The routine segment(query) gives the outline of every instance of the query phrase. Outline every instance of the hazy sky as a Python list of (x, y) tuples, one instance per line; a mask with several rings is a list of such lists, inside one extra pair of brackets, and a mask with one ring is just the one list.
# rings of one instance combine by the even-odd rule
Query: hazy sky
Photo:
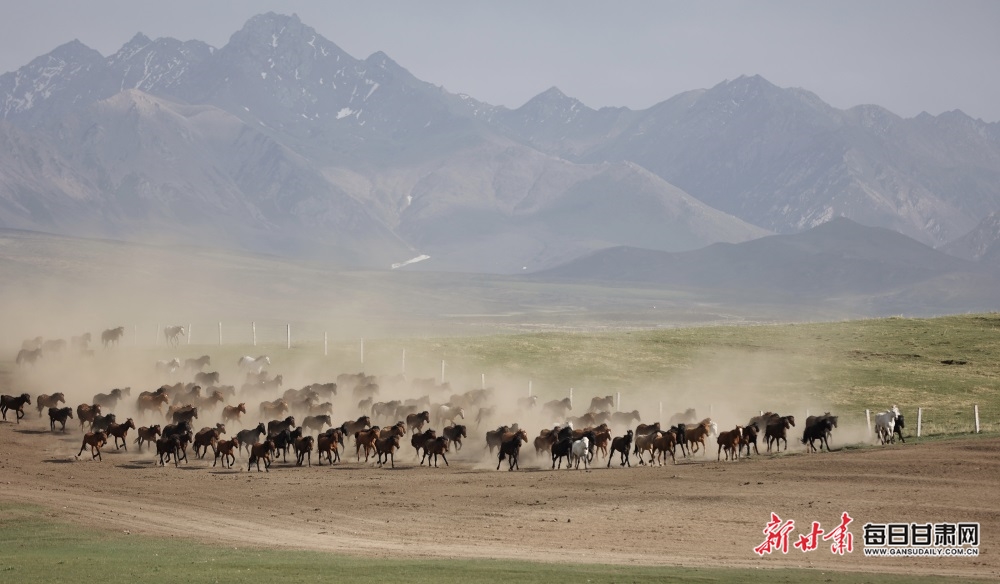
[(838, 108), (873, 102), (905, 117), (957, 109), (990, 122), (1000, 121), (1000, 1), (879, 0), (711, 2), (636, 1), (616, 2), (541, 0), (372, 1), (158, 0), (70, 1), (34, 0), (6, 4), (0, 24), (0, 72), (12, 71), (74, 38), (108, 56), (140, 31), (149, 36), (204, 41), (219, 48), (254, 14), (270, 11), (298, 14), (303, 22), (359, 59), (381, 49), (420, 79), (492, 104), (516, 107), (553, 85), (592, 107), (623, 106), (642, 109), (686, 90), (709, 87), (742, 74), (759, 74), (781, 87), (803, 87)]

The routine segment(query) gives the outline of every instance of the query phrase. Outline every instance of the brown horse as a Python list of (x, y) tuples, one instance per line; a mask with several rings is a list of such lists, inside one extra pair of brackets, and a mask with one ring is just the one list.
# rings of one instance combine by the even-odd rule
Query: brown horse
[[(400, 433), (394, 432), (387, 436), (377, 439), (375, 443), (375, 450), (378, 457), (377, 462), (379, 466), (383, 466), (386, 459), (390, 460), (391, 464), (391, 468), (394, 468), (394, 453), (399, 447)], [(403, 434), (405, 436), (405, 428)]]
[(42, 351), (41, 347), (33, 350), (21, 349), (16, 356), (16, 365), (22, 365), (23, 363), (34, 364), (36, 360), (42, 357)]
[(462, 449), (462, 440), (467, 437), (467, 429), (465, 425), (453, 424), (443, 429), (442, 432), (443, 436), (447, 438), (451, 442), (455, 444), (455, 450), (457, 451)]
[(423, 412), (410, 414), (406, 416), (406, 425), (408, 426), (412, 433), (422, 432), (424, 424), (430, 422), (430, 416), (428, 410), (421, 411)]
[(139, 414), (143, 416), (146, 411), (154, 411), (159, 414), (162, 414), (162, 406), (169, 402), (169, 396), (164, 392), (162, 393), (156, 393), (145, 395), (140, 395), (137, 401), (137, 409)]
[(57, 392), (51, 395), (43, 394), (39, 395), (36, 399), (37, 408), (39, 417), (42, 417), (44, 408), (58, 408), (60, 403), (65, 403), (65, 398), (63, 392)]
[(374, 426), (366, 430), (362, 430), (355, 432), (356, 450), (357, 460), (360, 461), (360, 451), (363, 447), (366, 454), (366, 462), (368, 461), (371, 451), (374, 450), (377, 439), (378, 440), (380, 428), (378, 426)]
[(521, 445), (529, 439), (525, 430), (522, 429), (515, 432), (504, 434), (499, 450), (497, 471), (504, 459), (508, 459), (509, 465), (509, 471), (519, 468), (518, 459)]
[(120, 439), (122, 443), (121, 446), (124, 446), (127, 452), (127, 441), (126, 439), (128, 430), (136, 428), (132, 419), (133, 418), (128, 418), (125, 422), (120, 424), (116, 423), (109, 424), (108, 429), (108, 435), (113, 437), (116, 450), (120, 449), (118, 442)]
[(741, 449), (741, 442), (743, 430), (742, 426), (737, 425), (734, 430), (726, 431), (719, 433), (717, 440), (718, 448), (717, 461), (721, 461), (721, 456), (724, 450), (726, 455), (726, 460), (738, 461)]
[(420, 456), (420, 451), (425, 448), (427, 442), (436, 438), (437, 438), (437, 432), (433, 429), (429, 429), (423, 432), (411, 435), (411, 444), (415, 449), (416, 456)]
[(4, 395), (0, 396), (0, 412), (2, 412), (3, 419), (6, 420), (6, 413), (10, 410), (15, 412), (17, 423), (24, 417), (24, 413), (23, 409), (26, 404), (31, 405), (31, 399), (29, 393), (23, 393), (19, 396)]
[(425, 456), (428, 460), (428, 466), (430, 466), (432, 456), (435, 468), (437, 468), (437, 457), (440, 456), (448, 467), (449, 465), (444, 453), (449, 452), (449, 441), (446, 437), (442, 436), (427, 441), (424, 446), (424, 457), (421, 458), (421, 466)]
[(339, 429), (331, 429), (317, 437), (317, 448), (319, 464), (322, 465), (324, 454), (330, 464), (340, 461), (339, 444), (342, 440), (342, 434)]
[(311, 467), (311, 453), (313, 449), (314, 439), (312, 436), (304, 436), (294, 439), (294, 449), (296, 456), (296, 465), (301, 467), (303, 458), (308, 458), (308, 466)]
[(780, 441), (784, 439), (785, 445), (785, 449), (787, 452), (787, 430), (791, 427), (795, 425), (794, 416), (789, 415), (780, 417), (768, 423), (765, 432), (765, 437), (767, 444), (767, 452), (771, 451), (772, 441), (775, 446), (775, 451), (780, 452)]
[(123, 326), (116, 327), (118, 328), (104, 330), (101, 337), (103, 346), (107, 348), (111, 345), (118, 345), (120, 340), (123, 335), (125, 330)]
[(209, 446), (213, 447), (214, 452), (217, 448), (217, 444), (221, 436), (226, 434), (226, 427), (222, 424), (218, 422), (214, 428), (208, 427), (203, 428), (195, 434), (193, 441), (196, 456), (203, 459), (206, 454)]
[(364, 415), (355, 420), (349, 420), (343, 423), (340, 429), (344, 435), (349, 436), (353, 435), (357, 432), (371, 426), (371, 420), (369, 416)]
[(239, 422), (241, 422), (241, 414), (246, 414), (245, 403), (241, 403), (236, 406), (224, 406), (222, 413), (222, 418), (223, 422), (228, 422), (232, 420)]
[(101, 414), (101, 406), (97, 404), (90, 405), (86, 404), (80, 404), (77, 408), (77, 416), (79, 420), (81, 429), (82, 430), (85, 423), (93, 424), (93, 422), (97, 416)]
[(155, 444), (161, 432), (160, 424), (149, 427), (141, 427), (137, 429), (138, 436), (134, 442), (138, 444), (141, 452), (144, 441), (145, 442), (149, 442)]
[(684, 439), (686, 443), (690, 445), (692, 453), (698, 452), (699, 444), (704, 448), (704, 452), (707, 457), (707, 449), (706, 440), (712, 429), (712, 422), (710, 418), (706, 418), (693, 427), (689, 426), (685, 429)]
[(61, 431), (65, 432), (66, 421), (73, 418), (73, 411), (71, 407), (66, 407), (60, 408), (50, 407), (48, 412), (50, 419), (50, 428), (52, 432), (54, 432), (56, 422), (61, 423)]
[(276, 446), (273, 441), (269, 439), (264, 442), (251, 445), (248, 467), (248, 472), (255, 462), (260, 473), (260, 461), (264, 459), (265, 467), (265, 471), (269, 473), (269, 467), (271, 464), (271, 458)]
[(89, 432), (84, 435), (82, 445), (77, 457), (78, 458), (88, 446), (91, 448), (92, 455), (92, 459), (102, 460), (100, 449), (106, 444), (107, 438), (107, 434), (101, 430), (97, 432)]
[(232, 468), (236, 458), (235, 453), (239, 448), (239, 440), (235, 437), (231, 439), (217, 442), (215, 452), (215, 461), (212, 463), (214, 468), (221, 456), (223, 463), (223, 468), (227, 468), (227, 461), (228, 463), (228, 468)]

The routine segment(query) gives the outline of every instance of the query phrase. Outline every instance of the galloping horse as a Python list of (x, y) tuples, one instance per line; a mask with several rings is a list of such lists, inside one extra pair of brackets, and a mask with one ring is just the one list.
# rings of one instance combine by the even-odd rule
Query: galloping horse
[(264, 367), (271, 364), (269, 357), (265, 355), (262, 355), (255, 358), (251, 356), (243, 356), (238, 360), (238, 364), (241, 369), (252, 370), (256, 370), (259, 374), (263, 369)]
[(179, 339), (178, 337), (187, 335), (183, 326), (169, 326), (164, 328), (165, 339), (168, 344), (175, 346), (179, 344)]
[(103, 345), (106, 348), (112, 344), (117, 345), (124, 333), (124, 326), (120, 326), (113, 329), (108, 329), (103, 331), (101, 337)]
[(42, 348), (38, 348), (33, 350), (21, 349), (16, 356), (16, 364), (20, 365), (24, 363), (34, 364), (36, 360), (42, 356)]

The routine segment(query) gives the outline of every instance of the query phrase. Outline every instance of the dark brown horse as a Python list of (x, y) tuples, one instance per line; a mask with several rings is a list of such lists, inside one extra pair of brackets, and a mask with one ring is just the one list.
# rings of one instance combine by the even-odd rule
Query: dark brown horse
[(0, 413), (2, 413), (3, 419), (6, 420), (6, 413), (9, 411), (14, 411), (16, 416), (17, 424), (25, 416), (23, 409), (26, 404), (31, 405), (31, 399), (29, 393), (23, 393), (19, 396), (4, 395), (0, 396)]
[(50, 429), (53, 433), (55, 430), (55, 425), (57, 422), (61, 423), (61, 431), (65, 432), (66, 421), (73, 418), (73, 411), (71, 407), (66, 407), (60, 408), (50, 407), (48, 411), (50, 419)]
[(103, 346), (106, 348), (112, 345), (118, 345), (123, 335), (125, 330), (123, 326), (116, 327), (118, 328), (104, 330), (101, 337)]
[(776, 451), (780, 452), (780, 441), (783, 440), (785, 444), (785, 449), (787, 452), (787, 430), (795, 425), (794, 416), (782, 416), (772, 420), (767, 426), (765, 430), (765, 437), (767, 444), (767, 451), (770, 453), (773, 441)]

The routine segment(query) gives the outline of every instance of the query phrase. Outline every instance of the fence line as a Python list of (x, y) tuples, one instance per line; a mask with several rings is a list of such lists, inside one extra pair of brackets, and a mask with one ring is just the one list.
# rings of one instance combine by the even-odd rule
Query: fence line
[[(186, 324), (185, 345), (210, 345), (216, 340), (219, 346), (251, 343), (255, 348), (260, 343), (270, 346), (283, 342), (285, 350), (294, 350), (329, 358), (333, 356), (337, 363), (360, 360), (362, 366), (371, 365), (371, 361), (394, 369), (391, 363), (398, 358), (399, 370), (402, 375), (409, 373), (407, 366), (407, 349), (395, 343), (394, 355), (386, 356), (377, 344), (366, 348), (365, 337), (355, 337), (353, 341), (345, 335), (338, 336), (335, 328), (327, 329), (328, 324), (299, 321), (250, 321), (250, 326), (223, 320), (192, 322)], [(959, 409), (944, 405), (931, 405), (931, 409), (921, 406), (916, 407), (916, 426), (905, 429), (920, 438), (943, 433), (962, 432), (980, 433), (997, 431), (1000, 426), (1000, 412), (994, 403), (986, 403), (984, 412), (980, 412), (980, 404), (967, 403)], [(164, 330), (170, 323), (156, 322), (152, 342), (144, 342), (150, 323), (141, 325), (135, 322), (125, 328), (126, 332), (123, 344), (128, 342), (128, 332), (132, 337), (130, 346), (172, 347), (164, 336)], [(865, 409), (865, 426), (869, 440), (874, 438), (872, 414), (871, 409)], [(628, 398), (619, 391), (615, 393), (614, 408), (620, 412)], [(440, 359), (440, 383), (447, 381), (447, 360)], [(662, 403), (650, 401), (644, 406), (662, 414)], [(528, 396), (535, 395), (533, 381), (528, 379)], [(485, 372), (480, 373), (480, 387), (486, 387)], [(207, 333), (212, 328), (217, 328), (217, 340)], [(330, 339), (332, 329), (335, 346), (331, 353)], [(574, 388), (569, 388), (569, 399), (575, 400)], [(197, 323), (200, 337), (195, 338), (193, 332)], [(461, 373), (461, 381), (471, 381), (465, 373)], [(416, 363), (427, 363), (418, 353)], [(350, 346), (356, 342), (358, 352), (353, 351)], [(714, 414), (713, 406), (708, 404), (710, 415)], [(230, 322), (229, 328), (223, 331), (225, 322)], [(322, 355), (318, 352), (322, 340)]]

